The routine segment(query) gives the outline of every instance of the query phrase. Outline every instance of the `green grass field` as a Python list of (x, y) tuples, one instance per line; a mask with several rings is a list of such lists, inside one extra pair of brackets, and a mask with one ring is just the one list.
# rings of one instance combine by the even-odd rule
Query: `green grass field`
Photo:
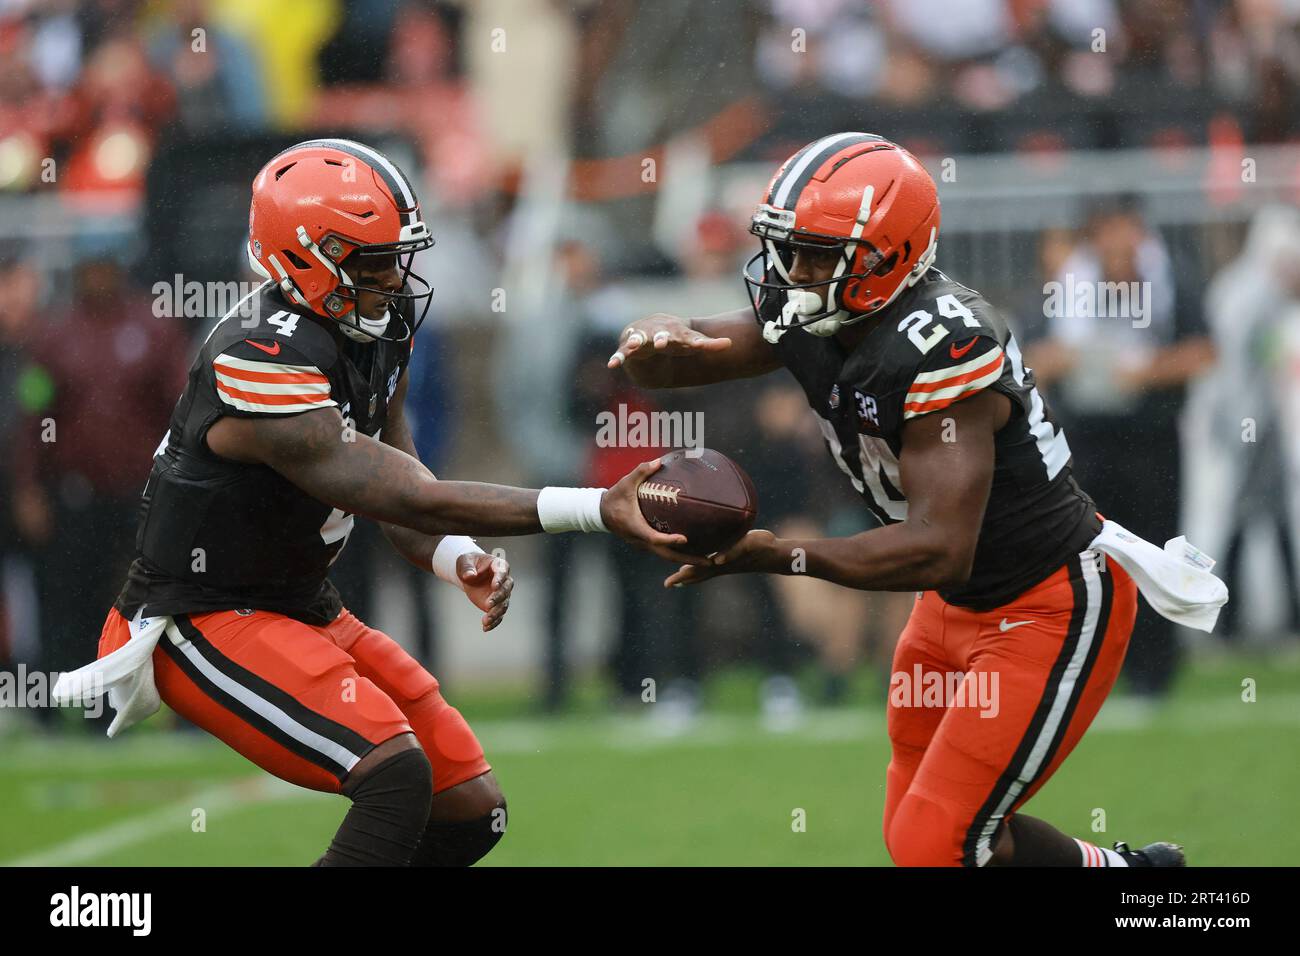
[[(524, 717), (523, 695), (499, 689), (449, 694), (474, 725), (511, 803), (510, 831), (487, 865), (888, 865), (879, 829), (888, 748), (881, 705), (861, 686), (851, 707), (811, 712), (799, 730), (780, 734), (763, 731), (753, 711), (754, 676), (735, 671), (711, 685), (710, 708), (688, 736), (667, 736), (642, 714), (611, 715), (596, 705), (591, 687), (570, 717)], [(1294, 810), (1300, 800), (1300, 661), (1274, 658), (1205, 659), (1184, 670), (1174, 697), (1153, 713), (1116, 697), (1059, 773), (1025, 809), (1068, 831), (1103, 844), (1171, 839), (1184, 842), (1193, 865), (1295, 865), (1300, 853)], [(165, 715), (112, 741), (46, 736), (10, 727), (0, 746), (0, 865), (305, 865), (320, 854), (346, 810), (347, 801), (282, 785), (203, 734), (165, 732)], [(1242, 679), (1256, 680), (1258, 701), (1241, 702)], [(1096, 807), (1106, 811), (1106, 831), (1090, 832)], [(792, 832), (795, 809), (806, 811), (806, 832)], [(202, 833), (191, 826), (196, 807), (207, 817)]]

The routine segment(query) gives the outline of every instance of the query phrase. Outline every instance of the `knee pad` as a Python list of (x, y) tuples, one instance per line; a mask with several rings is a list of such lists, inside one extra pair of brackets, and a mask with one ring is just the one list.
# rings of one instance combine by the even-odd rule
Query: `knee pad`
[(507, 820), (506, 804), (504, 800), (485, 816), (462, 822), (428, 822), (420, 846), (410, 861), (410, 866), (447, 867), (467, 867), (481, 859), (494, 848), (504, 834)]
[(417, 850), (427, 823), (432, 799), (432, 771), (427, 756), (419, 748), (404, 749), (385, 760), (358, 779), (349, 778), (340, 791), (354, 801), (326, 853), (317, 863), (324, 866), (406, 865)]

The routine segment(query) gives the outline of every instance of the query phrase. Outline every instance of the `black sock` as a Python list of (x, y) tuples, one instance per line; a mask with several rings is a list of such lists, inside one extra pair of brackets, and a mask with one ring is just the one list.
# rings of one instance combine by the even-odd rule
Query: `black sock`
[(1080, 850), (1076, 841), (1040, 819), (1017, 814), (1005, 825), (1009, 827), (1014, 841), (1014, 857), (1009, 865), (1045, 867), (1056, 866), (1080, 867)]
[(432, 801), (432, 773), (428, 759), (422, 750), (405, 749), (384, 761), (355, 783), (350, 780), (341, 791), (354, 801), (327, 851), (314, 866), (406, 866), (420, 842)]

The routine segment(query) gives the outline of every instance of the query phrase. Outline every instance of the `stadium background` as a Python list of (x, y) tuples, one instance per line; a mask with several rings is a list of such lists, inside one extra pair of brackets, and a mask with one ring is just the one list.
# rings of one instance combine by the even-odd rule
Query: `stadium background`
[[(1007, 310), (1104, 511), (1159, 542), (1181, 531), (1222, 562), (1235, 610), (1212, 637), (1150, 626), (1096, 727), (1034, 804), (1039, 816), (1098, 841), (1179, 838), (1195, 863), (1291, 863), (1300, 844), (1287, 820), (1300, 788), (1295, 750), (1300, 694), (1293, 528), (1300, 343), (1300, 150), (1300, 4), (1292, 0), (668, 0), (661, 2), (310, 0), (0, 0), (0, 383), (11, 410), (0, 425), (0, 552), (4, 576), (0, 663), (8, 676), (65, 670), (87, 660), (130, 553), (136, 496), (210, 309), (157, 318), (158, 285), (251, 281), (241, 253), (251, 176), (277, 148), (314, 135), (349, 135), (384, 149), (413, 176), (438, 243), (418, 264), (437, 291), (416, 348), (410, 406), (422, 455), (440, 476), (537, 485), (605, 482), (655, 450), (597, 448), (596, 414), (613, 409), (702, 412), (705, 442), (742, 462), (760, 489), (763, 526), (846, 534), (865, 528), (865, 514), (827, 458), (801, 398), (784, 379), (668, 395), (640, 393), (602, 367), (619, 328), (649, 311), (701, 314), (745, 306), (738, 268), (752, 247), (745, 220), (775, 164), (806, 141), (842, 128), (876, 131), (916, 151), (937, 179), (945, 213), (938, 265)], [(355, 532), (336, 577), (351, 607), (425, 659), (476, 728), (511, 800), (511, 831), (490, 863), (886, 863), (878, 825), (888, 747), (882, 718), (889, 654), (911, 596), (846, 593), (814, 581), (728, 578), (687, 594), (661, 592), (667, 565), (603, 539), (502, 540), (519, 582), (507, 622), (485, 637), (463, 597), (401, 566), (370, 527)], [(165, 713), (109, 743), (104, 721), (5, 703), (0, 719), (0, 863), (304, 864), (342, 817), (343, 802), (282, 787)], [(1045, 309), (1045, 282), (1098, 274), (1127, 257), (1155, 296), (1151, 329), (1105, 323), (1083, 345)], [(58, 441), (38, 440), (52, 418)]]

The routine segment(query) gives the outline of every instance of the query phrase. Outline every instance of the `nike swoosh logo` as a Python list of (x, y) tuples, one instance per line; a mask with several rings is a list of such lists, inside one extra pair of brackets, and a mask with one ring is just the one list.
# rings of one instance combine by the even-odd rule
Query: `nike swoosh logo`
[(962, 357), (971, 350), (978, 340), (978, 337), (972, 339), (963, 347), (959, 350), (954, 342), (950, 347), (950, 354), (952, 358), (957, 359)]
[(1033, 621), (1029, 620), (1013, 622), (1009, 623), (1007, 619), (1003, 618), (999, 626), (1000, 632), (1006, 632), (1017, 627), (1033, 623)]
[(260, 344), (251, 340), (245, 339), (244, 341), (253, 346), (265, 352), (270, 355), (278, 355), (280, 351), (280, 342), (276, 341), (273, 348)]

